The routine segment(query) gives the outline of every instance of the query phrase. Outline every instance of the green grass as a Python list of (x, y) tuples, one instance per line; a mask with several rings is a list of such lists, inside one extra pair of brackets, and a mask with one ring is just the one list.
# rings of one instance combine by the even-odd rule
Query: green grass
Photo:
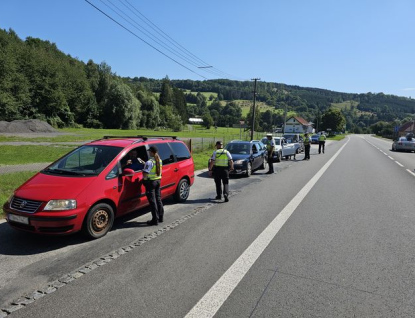
[(107, 129), (90, 129), (84, 128), (78, 129), (74, 128), (58, 129), (58, 133), (64, 133), (64, 135), (59, 135), (55, 137), (47, 137), (25, 138), (17, 136), (0, 136), (0, 142), (24, 141), (43, 142), (85, 142), (91, 140), (101, 139), (105, 136), (137, 136), (141, 135), (148, 136), (175, 136), (184, 138), (203, 137), (221, 137), (230, 134), (239, 135), (239, 128), (234, 128), (218, 127), (216, 130), (212, 127), (211, 129), (207, 129), (199, 125), (186, 125), (183, 131), (175, 132), (168, 130), (151, 130), (147, 129), (131, 130)]
[(339, 135), (331, 136), (326, 139), (331, 140), (333, 140), (338, 141), (343, 139), (347, 136), (343, 134), (341, 134)]
[(27, 171), (23, 172), (19, 172), (0, 175), (0, 219), (4, 219), (4, 213), (2, 209), (3, 204), (6, 202), (9, 197), (13, 194), (14, 190), (22, 184), (36, 173), (35, 171)]
[(51, 162), (64, 155), (77, 146), (40, 146), (36, 145), (24, 146), (7, 146), (1, 146), (0, 157), (0, 166), (5, 165), (18, 165), (23, 164), (34, 163)]
[(338, 109), (342, 109), (349, 108), (349, 110), (351, 106), (357, 106), (359, 103), (355, 101), (345, 101), (341, 103), (331, 103), (331, 106), (334, 108)]
[(214, 150), (213, 147), (212, 149), (200, 151), (201, 152), (193, 152), (192, 154), (195, 165), (195, 170), (199, 170), (207, 168), (207, 164), (210, 157), (211, 157)]

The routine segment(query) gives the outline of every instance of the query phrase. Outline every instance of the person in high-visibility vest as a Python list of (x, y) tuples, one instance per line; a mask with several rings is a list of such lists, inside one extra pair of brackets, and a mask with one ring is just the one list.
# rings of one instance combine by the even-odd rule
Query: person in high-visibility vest
[(220, 200), (222, 196), (222, 182), (223, 184), (223, 194), (225, 202), (229, 201), (228, 197), (229, 195), (229, 171), (233, 171), (233, 162), (231, 154), (225, 149), (223, 149), (223, 143), (220, 141), (216, 141), (216, 149), (213, 153), (210, 161), (209, 168), (209, 175), (214, 177), (216, 188), (216, 200)]
[(267, 160), (269, 167), (269, 171), (266, 173), (268, 174), (272, 174), (274, 173), (273, 160), (273, 155), (275, 148), (275, 142), (273, 138), (272, 134), (268, 134), (266, 135), (267, 139), (265, 142), (265, 144), (267, 147)]
[(160, 184), (162, 176), (162, 161), (158, 154), (158, 150), (156, 146), (150, 146), (148, 150), (150, 158), (145, 164), (143, 171), (143, 183), (146, 189), (146, 195), (151, 209), (152, 219), (146, 223), (149, 225), (158, 225), (159, 221), (162, 224), (164, 215), (164, 208), (161, 199), (161, 195)]
[(325, 149), (325, 144), (326, 136), (322, 133), (324, 132), (320, 132), (319, 139), (318, 137), (319, 147), (319, 154), (321, 154), (321, 149), (324, 154)]
[(310, 158), (310, 153), (311, 141), (308, 135), (308, 133), (305, 133), (304, 136), (304, 142), (303, 140), (304, 146), (305, 156), (303, 160), (309, 160)]

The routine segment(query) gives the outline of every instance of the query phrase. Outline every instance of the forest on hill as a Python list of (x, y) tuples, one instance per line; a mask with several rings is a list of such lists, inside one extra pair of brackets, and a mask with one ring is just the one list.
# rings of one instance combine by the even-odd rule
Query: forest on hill
[[(180, 130), (188, 121), (188, 117), (201, 117), (207, 127), (233, 125), (243, 118), (249, 123), (252, 114), (242, 115), (241, 101), (253, 102), (253, 82), (222, 79), (201, 81), (189, 80), (154, 79), (142, 77), (124, 78), (119, 76), (111, 70), (111, 66), (104, 62), (98, 63), (90, 60), (86, 63), (59, 50), (54, 43), (36, 38), (29, 37), (22, 41), (13, 30), (0, 30), (0, 120), (9, 121), (20, 119), (40, 119), (46, 121), (55, 127), (76, 127), (133, 129), (140, 128)], [(372, 132), (374, 125), (379, 130), (379, 122), (387, 131), (413, 118), (415, 114), (415, 99), (377, 93), (354, 94), (268, 82), (258, 82), (256, 100), (269, 106), (269, 110), (262, 112), (256, 111), (256, 130), (268, 131), (282, 124), (284, 111), (298, 115), (311, 122), (318, 122), (323, 125), (324, 114), (335, 109), (344, 117), (348, 132)], [(206, 92), (214, 93), (207, 98)]]

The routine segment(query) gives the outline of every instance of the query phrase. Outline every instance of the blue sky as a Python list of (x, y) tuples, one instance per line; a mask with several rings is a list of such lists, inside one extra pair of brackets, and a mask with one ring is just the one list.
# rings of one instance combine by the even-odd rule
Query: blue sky
[[(121, 76), (159, 78), (204, 80), (221, 77), (237, 80), (249, 80), (256, 77), (264, 81), (319, 88), (351, 93), (382, 93), (415, 98), (415, 0), (213, 0), (207, 1), (183, 0), (88, 0), (136, 34), (135, 36), (118, 25), (83, 0), (0, 0), (0, 28), (14, 30), (22, 40), (31, 35), (55, 43), (60, 50), (85, 62), (91, 59), (96, 63), (105, 62), (111, 66), (112, 71)], [(177, 48), (159, 35), (165, 45), (161, 47), (138, 30), (137, 24), (143, 25), (155, 35), (155, 30), (148, 27), (149, 21), (150, 21), (182, 47), (179, 58), (166, 49), (166, 43), (173, 49)], [(183, 65), (179, 65), (135, 37), (140, 37)], [(114, 5), (128, 15), (124, 20), (110, 9)], [(197, 67), (208, 65), (215, 69), (201, 69)], [(148, 19), (146, 24), (138, 18), (143, 16)]]

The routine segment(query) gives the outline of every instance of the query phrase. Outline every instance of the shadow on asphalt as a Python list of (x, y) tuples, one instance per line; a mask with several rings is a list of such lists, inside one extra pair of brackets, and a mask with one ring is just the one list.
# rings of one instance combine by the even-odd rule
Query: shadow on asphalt
[(34, 255), (47, 252), (69, 246), (83, 243), (87, 240), (82, 235), (78, 234), (63, 236), (50, 236), (38, 235), (12, 229), (7, 223), (2, 223), (0, 226), (0, 254), (9, 255)]
[[(54, 235), (40, 235), (13, 229), (6, 222), (0, 224), (0, 254), (7, 255), (20, 255), (25, 256), (30, 255), (34, 255), (60, 249), (69, 246), (83, 244), (92, 240), (85, 236), (80, 232), (74, 234), (53, 236)], [(133, 227), (151, 227), (144, 222), (130, 221), (148, 213), (149, 215), (149, 219), (151, 219), (150, 211), (149, 207), (143, 208), (120, 217), (115, 220), (111, 231), (116, 231)], [(176, 203), (172, 198), (168, 198), (162, 201), (165, 207)], [(197, 201), (201, 203), (209, 202), (209, 198), (205, 200), (189, 200), (186, 202), (194, 203)]]

